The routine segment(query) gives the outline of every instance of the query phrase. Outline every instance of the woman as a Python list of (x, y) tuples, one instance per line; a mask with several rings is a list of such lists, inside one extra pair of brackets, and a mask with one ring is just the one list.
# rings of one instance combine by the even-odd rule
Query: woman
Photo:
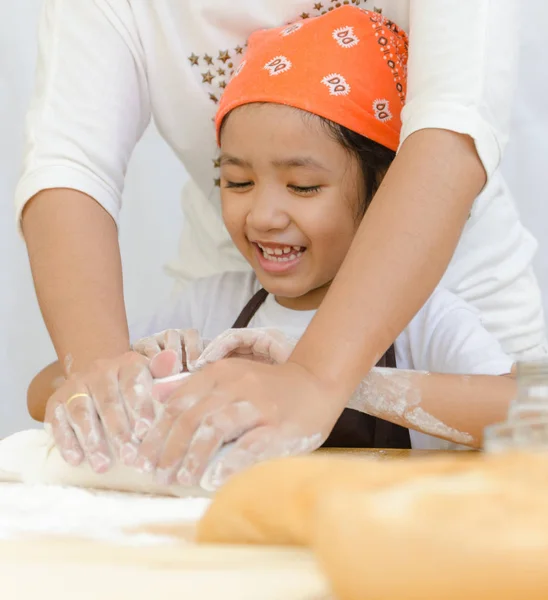
[[(182, 160), (193, 179), (184, 196), (186, 228), (180, 252), (185, 265), (174, 269), (183, 278), (236, 267), (236, 252), (229, 244), (218, 214), (217, 167), (211, 118), (227, 79), (240, 63), (247, 37), (252, 31), (318, 15), (339, 3), (301, 1), (205, 2), (198, 4), (167, 0), (139, 4), (102, 0), (90, 3), (50, 0), (45, 5), (41, 31), (41, 58), (35, 98), (30, 111), (26, 167), (16, 195), (40, 303), (60, 360), (84, 388), (97, 359), (107, 359), (129, 351), (129, 342), (123, 303), (116, 225), (125, 170), (131, 152), (153, 113), (161, 132)], [(546, 353), (540, 295), (530, 267), (536, 244), (519, 223), (511, 198), (497, 171), (507, 134), (516, 40), (516, 2), (480, 0), (423, 1), (379, 0), (373, 7), (410, 30), (409, 94), (404, 112), (401, 148), (362, 224), (348, 256), (323, 305), (288, 363), (274, 367), (246, 365), (245, 372), (219, 364), (215, 386), (277, 406), (283, 396), (284, 420), (295, 421), (292, 398), (317, 410), (347, 397), (425, 301), (442, 276), (465, 229), (444, 281), (447, 287), (480, 309), (487, 327), (513, 355)], [(124, 398), (99, 381), (92, 402), (77, 397), (67, 409), (68, 422), (85, 420), (96, 403), (109, 404), (113, 432), (123, 413)], [(150, 403), (149, 388), (132, 402)], [(382, 45), (382, 27), (390, 28), (390, 21), (379, 19), (379, 39)], [(71, 399), (74, 382), (66, 388), (66, 403)], [(129, 353), (128, 368), (141, 358)]]

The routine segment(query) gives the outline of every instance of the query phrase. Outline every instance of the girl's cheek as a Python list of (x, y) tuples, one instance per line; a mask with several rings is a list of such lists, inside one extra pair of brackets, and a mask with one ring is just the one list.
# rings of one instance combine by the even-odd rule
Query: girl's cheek
[(243, 239), (245, 237), (246, 215), (240, 211), (233, 210), (229, 211), (223, 211), (223, 219), (225, 226), (232, 238), (236, 241)]

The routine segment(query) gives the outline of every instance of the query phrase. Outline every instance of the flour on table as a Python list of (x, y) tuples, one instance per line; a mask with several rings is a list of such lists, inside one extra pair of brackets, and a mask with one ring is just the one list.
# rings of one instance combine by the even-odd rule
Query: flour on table
[(30, 430), (15, 434), (0, 442), (0, 538), (10, 538), (22, 535), (66, 535), (128, 543), (150, 543), (165, 542), (166, 538), (129, 532), (128, 530), (151, 525), (192, 523), (200, 518), (209, 502), (208, 493), (201, 487), (164, 486), (156, 483), (154, 476), (117, 464), (105, 474), (97, 474), (86, 464), (74, 468), (64, 461), (55, 447), (51, 435), (45, 430)]
[(51, 485), (12, 483), (0, 483), (0, 539), (43, 536), (66, 536), (116, 543), (138, 545), (181, 542), (167, 536), (139, 533), (148, 526), (162, 524), (192, 524), (200, 518), (210, 502), (205, 498), (174, 498), (89, 490)]

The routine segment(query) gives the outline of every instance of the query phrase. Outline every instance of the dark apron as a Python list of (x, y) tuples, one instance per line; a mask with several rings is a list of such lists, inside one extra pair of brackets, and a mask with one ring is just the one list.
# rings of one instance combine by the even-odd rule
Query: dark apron
[[(411, 448), (409, 432), (406, 428), (346, 407), (323, 446), (323, 447), (342, 448)], [(251, 299), (244, 308), (234, 323), (233, 328), (246, 328), (256, 313), (268, 296), (268, 292), (261, 288)], [(378, 367), (397, 368), (393, 344), (377, 364)]]

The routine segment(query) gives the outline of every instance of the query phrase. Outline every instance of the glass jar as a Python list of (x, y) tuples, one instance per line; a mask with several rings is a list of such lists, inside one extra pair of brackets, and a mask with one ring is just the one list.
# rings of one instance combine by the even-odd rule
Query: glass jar
[(484, 433), (484, 449), (488, 452), (497, 452), (514, 449), (529, 450), (548, 450), (548, 360), (540, 360), (538, 361), (522, 362), (517, 364), (516, 378), (517, 382), (517, 394), (509, 409), (507, 421), (487, 427)]
[(518, 420), (536, 418), (542, 419), (544, 417), (548, 418), (548, 360), (538, 360), (540, 361), (523, 362), (517, 363), (516, 379), (517, 381), (517, 396), (510, 406), (508, 416), (510, 422)]
[(484, 451), (491, 453), (513, 450), (519, 450), (548, 451), (548, 414), (543, 417), (523, 418), (518, 420), (495, 424), (490, 426), (485, 429), (484, 434), (483, 447)]

